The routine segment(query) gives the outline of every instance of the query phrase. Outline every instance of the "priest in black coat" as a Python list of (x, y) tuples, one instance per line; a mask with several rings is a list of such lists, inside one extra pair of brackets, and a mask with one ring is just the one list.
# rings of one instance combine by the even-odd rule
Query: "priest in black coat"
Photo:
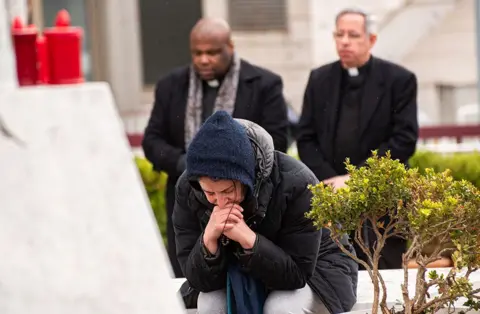
[[(392, 158), (397, 159), (406, 164), (415, 151), (418, 134), (417, 109), (417, 82), (415, 74), (401, 66), (371, 55), (371, 50), (376, 40), (373, 22), (369, 15), (361, 11), (353, 9), (345, 9), (337, 15), (334, 36), (339, 60), (322, 66), (311, 71), (305, 92), (302, 113), (299, 123), (297, 145), (300, 158), (314, 173), (318, 179), (339, 188), (344, 186), (348, 177), (344, 162), (347, 156), (355, 166), (362, 166), (371, 155), (372, 150), (378, 150), (379, 155), (383, 155), (390, 150)], [(380, 268), (400, 268), (402, 254), (406, 248), (406, 240), (393, 238), (387, 242), (380, 261)], [(375, 235), (368, 226), (364, 226), (369, 232), (367, 241), (371, 248), (375, 240)], [(357, 246), (357, 254), (365, 260), (364, 255)]]

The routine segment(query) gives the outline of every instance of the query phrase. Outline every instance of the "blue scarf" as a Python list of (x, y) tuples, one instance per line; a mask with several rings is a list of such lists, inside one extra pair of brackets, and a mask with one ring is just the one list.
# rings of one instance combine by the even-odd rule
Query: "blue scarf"
[(227, 294), (227, 314), (263, 314), (263, 309), (266, 298), (266, 293), (264, 285), (260, 282), (242, 272), (236, 263), (229, 265), (227, 273), (227, 286), (226, 290)]

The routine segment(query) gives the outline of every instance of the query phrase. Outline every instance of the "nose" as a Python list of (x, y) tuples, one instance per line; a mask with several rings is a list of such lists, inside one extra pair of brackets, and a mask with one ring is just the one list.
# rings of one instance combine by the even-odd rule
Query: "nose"
[(224, 195), (218, 195), (217, 198), (217, 206), (219, 206), (220, 208), (224, 208), (231, 202), (230, 198)]
[(207, 65), (209, 62), (208, 56), (206, 54), (202, 54), (199, 59), (200, 63), (204, 65)]
[(341, 37), (341, 41), (342, 45), (347, 46), (350, 42), (348, 34), (346, 34)]

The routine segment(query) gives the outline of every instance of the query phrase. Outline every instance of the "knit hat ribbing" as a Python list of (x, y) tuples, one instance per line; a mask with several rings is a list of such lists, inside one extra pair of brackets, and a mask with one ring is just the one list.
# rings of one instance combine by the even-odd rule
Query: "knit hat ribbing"
[(246, 132), (243, 127), (237, 122), (225, 111), (217, 111), (212, 116), (207, 119), (193, 139), (188, 148), (186, 157), (187, 171), (188, 178), (198, 178), (204, 176), (216, 179), (237, 180), (249, 188), (252, 193), (255, 179), (255, 168), (256, 164), (254, 151)]

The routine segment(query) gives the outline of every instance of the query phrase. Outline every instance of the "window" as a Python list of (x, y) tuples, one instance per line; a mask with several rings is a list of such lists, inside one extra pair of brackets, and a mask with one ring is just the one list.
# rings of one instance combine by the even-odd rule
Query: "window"
[(287, 5), (286, 0), (229, 0), (228, 5), (228, 19), (233, 31), (287, 31), (288, 27), (287, 14)]
[(173, 68), (187, 64), (191, 61), (189, 42), (190, 30), (203, 15), (201, 1), (183, 0), (166, 1), (154, 0), (139, 0), (141, 36), (141, 43), (143, 67), (143, 80), (145, 85), (155, 85), (159, 78), (170, 72)]

